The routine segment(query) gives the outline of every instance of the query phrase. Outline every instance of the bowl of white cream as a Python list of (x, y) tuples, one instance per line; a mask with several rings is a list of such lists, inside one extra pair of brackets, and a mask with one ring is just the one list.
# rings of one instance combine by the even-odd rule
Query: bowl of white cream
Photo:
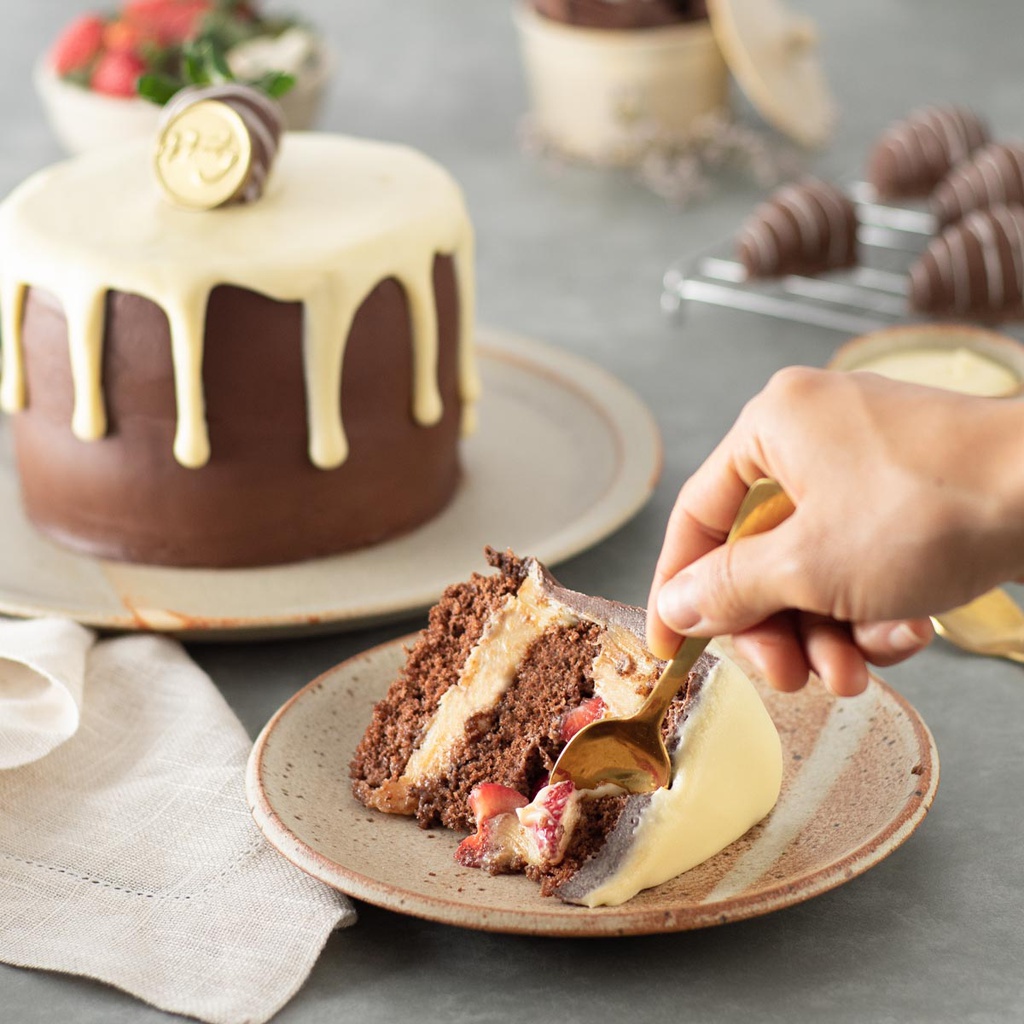
[(958, 324), (936, 323), (885, 328), (851, 340), (839, 348), (828, 365), (830, 369), (873, 372), (897, 380), (985, 397), (1016, 397), (1024, 394), (1024, 344), (1009, 336), (995, 331)]

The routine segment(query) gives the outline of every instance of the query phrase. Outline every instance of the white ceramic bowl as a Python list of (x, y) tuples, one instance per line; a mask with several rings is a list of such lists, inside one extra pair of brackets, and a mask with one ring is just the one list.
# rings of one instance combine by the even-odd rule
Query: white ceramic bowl
[[(70, 153), (75, 154), (141, 137), (153, 137), (162, 108), (142, 98), (122, 98), (103, 95), (65, 81), (53, 69), (44, 56), (37, 63), (34, 70), (34, 83), (52, 129), (61, 145)], [(295, 85), (280, 101), (288, 129), (304, 130), (313, 127), (332, 72), (333, 61), (327, 47), (319, 43), (315, 63), (311, 70), (298, 78)]]
[(525, 2), (517, 8), (516, 19), (535, 123), (543, 140), (570, 156), (605, 164), (626, 165), (638, 160), (652, 132), (665, 142), (685, 141), (700, 118), (729, 111), (729, 72), (707, 21), (636, 30), (604, 30), (563, 24), (541, 16)]

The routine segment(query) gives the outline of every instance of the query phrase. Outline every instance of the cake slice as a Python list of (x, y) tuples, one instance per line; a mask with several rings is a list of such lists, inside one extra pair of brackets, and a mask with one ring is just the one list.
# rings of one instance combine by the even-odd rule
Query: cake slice
[(378, 706), (350, 765), (354, 793), (361, 802), (380, 811), (415, 816), (423, 828), (436, 824), (470, 834), (458, 847), (457, 860), (495, 873), (524, 872), (548, 895), (589, 906), (617, 904), (704, 861), (742, 835), (772, 809), (779, 793), (782, 765), (779, 736), (754, 687), (737, 666), (712, 643), (670, 708), (664, 729), (674, 771), (670, 786), (649, 795), (628, 795), (613, 785), (581, 792), (570, 781), (547, 786), (547, 777), (562, 747), (580, 727), (599, 718), (636, 712), (664, 665), (645, 649), (642, 610), (566, 590), (535, 560), (487, 552), (496, 573), (451, 586), (430, 614), (429, 625), (410, 651), (405, 668)]

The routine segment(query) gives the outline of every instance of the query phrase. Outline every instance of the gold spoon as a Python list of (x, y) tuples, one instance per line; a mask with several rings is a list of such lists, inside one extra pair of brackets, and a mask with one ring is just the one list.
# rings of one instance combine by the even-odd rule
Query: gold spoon
[(1024, 663), (1024, 612), (1007, 591), (996, 587), (967, 604), (931, 618), (937, 634), (950, 642), (970, 652), (988, 656), (997, 656)]
[[(709, 642), (709, 638), (687, 637), (665, 669), (639, 710), (632, 717), (600, 720), (580, 729), (563, 749), (550, 775), (549, 784), (570, 780), (580, 789), (592, 789), (604, 783), (614, 783), (629, 792), (646, 793), (667, 786), (671, 776), (671, 760), (661, 735), (661, 725), (669, 705), (687, 679), (696, 661)], [(752, 485), (739, 509), (726, 542), (772, 529), (790, 515), (795, 507), (777, 482), (762, 478)]]

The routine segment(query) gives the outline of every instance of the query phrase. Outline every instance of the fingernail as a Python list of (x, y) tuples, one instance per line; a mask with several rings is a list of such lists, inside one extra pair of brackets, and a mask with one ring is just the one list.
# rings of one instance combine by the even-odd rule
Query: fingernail
[(692, 577), (682, 576), (674, 579), (665, 584), (659, 593), (657, 601), (658, 614), (664, 623), (672, 629), (680, 633), (690, 630), (700, 622), (702, 616), (696, 606), (696, 586)]
[(889, 645), (896, 651), (910, 651), (921, 647), (927, 642), (927, 638), (922, 636), (907, 623), (901, 623), (892, 629), (888, 638)]

